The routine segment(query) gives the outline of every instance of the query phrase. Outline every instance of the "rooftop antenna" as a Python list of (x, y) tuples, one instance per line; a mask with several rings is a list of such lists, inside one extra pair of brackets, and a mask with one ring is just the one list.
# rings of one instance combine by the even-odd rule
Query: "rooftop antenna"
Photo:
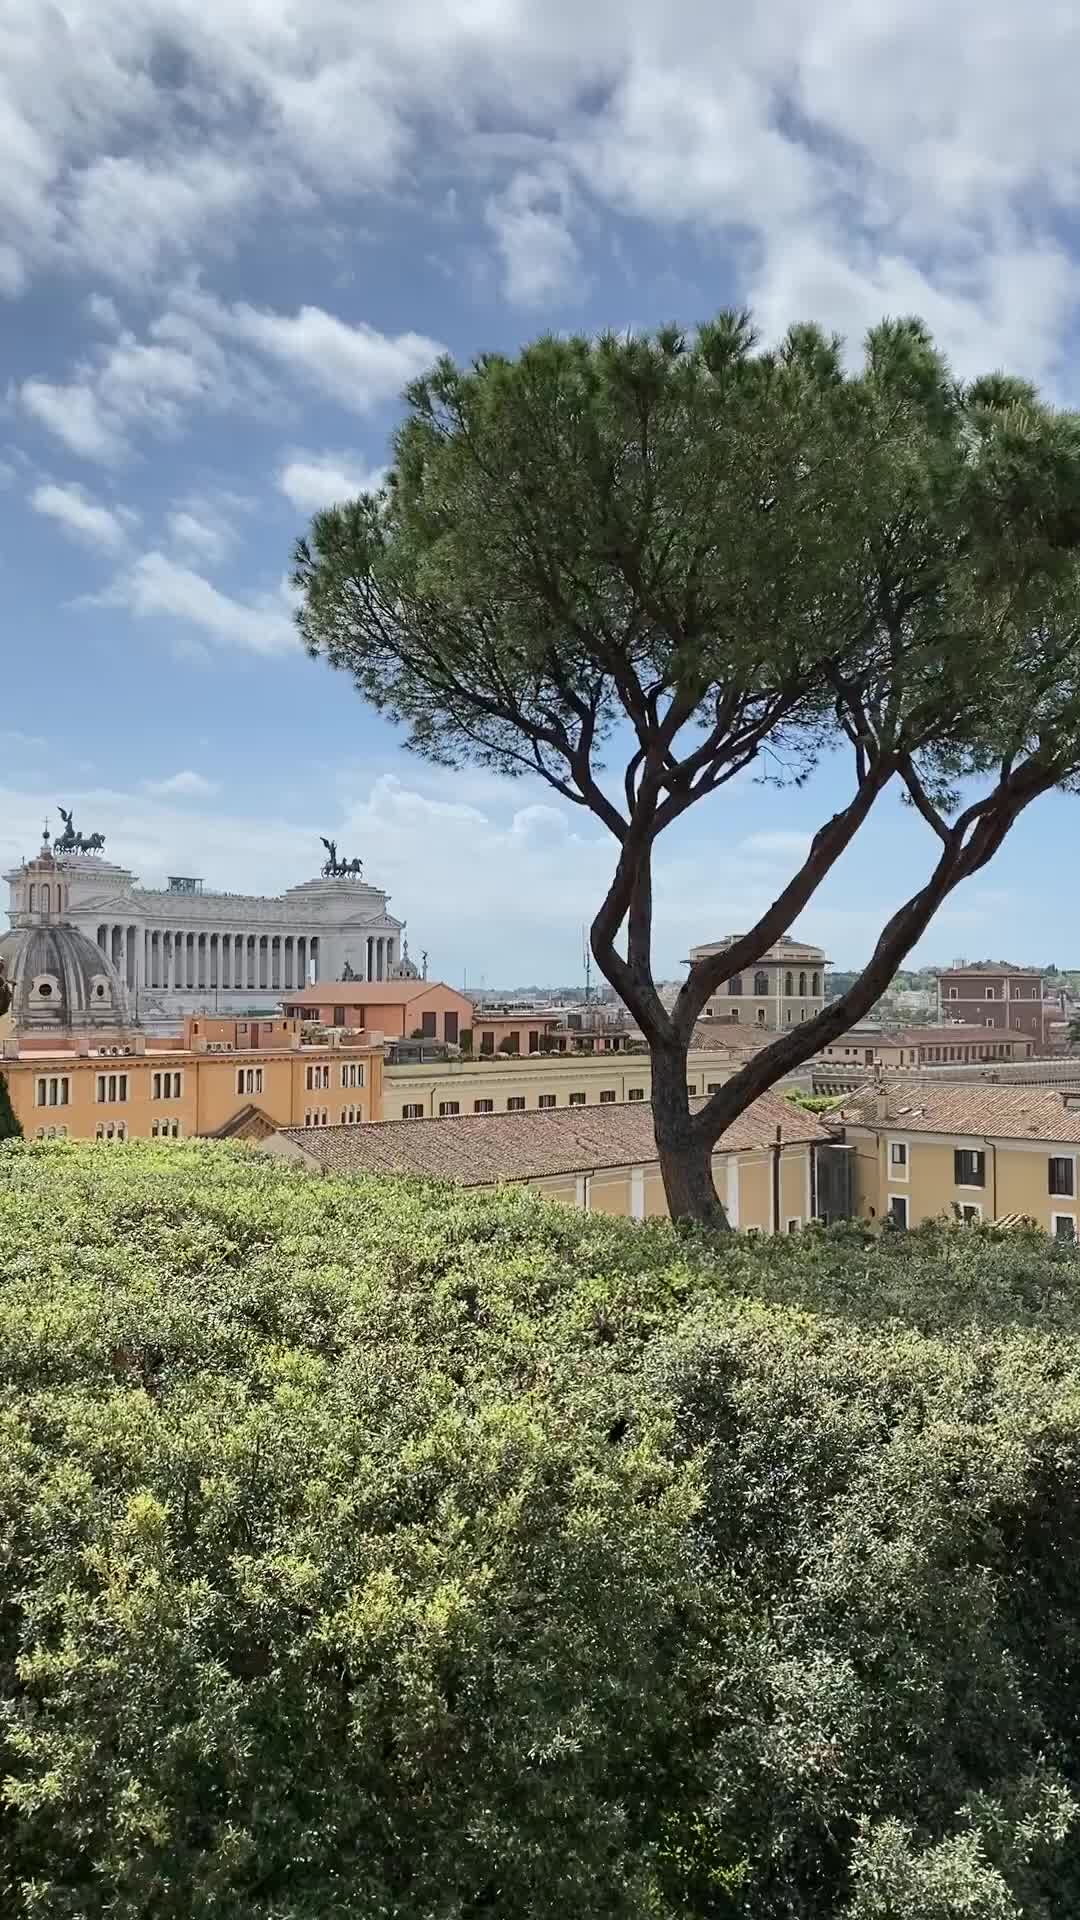
[(583, 925), (582, 929), (583, 957), (585, 980), (585, 1005), (590, 1004), (591, 996), (591, 987), (592, 965), (591, 949)]

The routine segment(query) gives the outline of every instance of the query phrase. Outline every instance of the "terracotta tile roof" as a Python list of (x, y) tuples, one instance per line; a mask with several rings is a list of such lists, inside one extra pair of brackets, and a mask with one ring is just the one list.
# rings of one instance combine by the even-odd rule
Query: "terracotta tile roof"
[[(1029, 1085), (1007, 1087), (984, 1083), (942, 1084), (909, 1078), (864, 1089), (835, 1114), (836, 1120), (905, 1132), (928, 1132), (1019, 1140), (1043, 1140), (1065, 1144), (1080, 1143), (1080, 1109), (1069, 1110), (1058, 1093)], [(879, 1098), (885, 1103), (883, 1113), (878, 1106)]]
[(281, 996), (283, 1004), (316, 1007), (323, 1005), (377, 1006), (405, 1004), (434, 990), (452, 993), (459, 1000), (468, 998), (444, 982), (433, 980), (397, 980), (393, 981), (329, 981), (294, 990), (282, 989)]
[[(642, 1165), (657, 1159), (651, 1108), (644, 1102), (552, 1110), (407, 1121), (385, 1121), (362, 1126), (282, 1129), (282, 1136), (302, 1147), (328, 1172), (409, 1174), (446, 1179), (469, 1186)], [(720, 1150), (742, 1151), (760, 1149), (773, 1143), (780, 1126), (783, 1145), (827, 1141), (832, 1137), (815, 1115), (802, 1111), (778, 1095), (765, 1094), (752, 1104), (721, 1137)]]
[[(877, 1045), (913, 1047), (922, 1044), (998, 1045), (1012, 1043), (1026, 1047), (1032, 1045), (1032, 1037), (1019, 1031), (960, 1023), (945, 1023), (940, 1025), (886, 1030), (877, 1035)], [(842, 1044), (845, 1036), (841, 1036), (835, 1044)], [(859, 1044), (872, 1045), (873, 1041), (867, 1040)]]

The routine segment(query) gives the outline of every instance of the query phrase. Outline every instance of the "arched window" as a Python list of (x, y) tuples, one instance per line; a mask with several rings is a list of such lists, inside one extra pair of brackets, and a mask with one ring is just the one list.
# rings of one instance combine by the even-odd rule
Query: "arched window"
[(29, 889), (29, 909), (32, 913), (36, 907), (36, 893), (37, 891), (35, 883), (31, 883)]
[(785, 994), (791, 997), (794, 993), (794, 980), (792, 972), (788, 971), (785, 976)]
[(767, 997), (769, 993), (769, 981), (767, 971), (758, 969), (754, 976), (754, 996), (759, 997)]
[(50, 910), (50, 884), (44, 883), (41, 890), (42, 902), (42, 911), (47, 914)]
[(743, 982), (741, 974), (737, 974), (729, 979), (728, 986), (728, 991), (729, 995), (741, 996), (743, 992)]
[(805, 997), (807, 989), (806, 985), (807, 977), (805, 972), (800, 972), (799, 977), (799, 997)]
[(817, 998), (821, 993), (820, 974), (815, 971), (812, 976), (812, 995)]

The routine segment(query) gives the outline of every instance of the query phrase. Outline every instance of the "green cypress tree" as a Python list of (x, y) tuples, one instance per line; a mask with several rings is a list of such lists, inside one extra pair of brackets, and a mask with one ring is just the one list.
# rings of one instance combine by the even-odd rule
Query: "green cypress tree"
[(0, 1140), (8, 1138), (22, 1138), (22, 1129), (12, 1107), (5, 1076), (0, 1072)]

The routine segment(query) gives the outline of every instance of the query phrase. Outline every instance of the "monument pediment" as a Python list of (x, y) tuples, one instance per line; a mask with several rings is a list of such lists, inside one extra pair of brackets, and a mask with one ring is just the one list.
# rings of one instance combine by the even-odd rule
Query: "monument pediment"
[(127, 892), (119, 892), (111, 894), (95, 894), (88, 897), (78, 899), (72, 903), (72, 910), (80, 914), (98, 912), (122, 917), (126, 915), (136, 920), (142, 919), (143, 909), (133, 895)]

